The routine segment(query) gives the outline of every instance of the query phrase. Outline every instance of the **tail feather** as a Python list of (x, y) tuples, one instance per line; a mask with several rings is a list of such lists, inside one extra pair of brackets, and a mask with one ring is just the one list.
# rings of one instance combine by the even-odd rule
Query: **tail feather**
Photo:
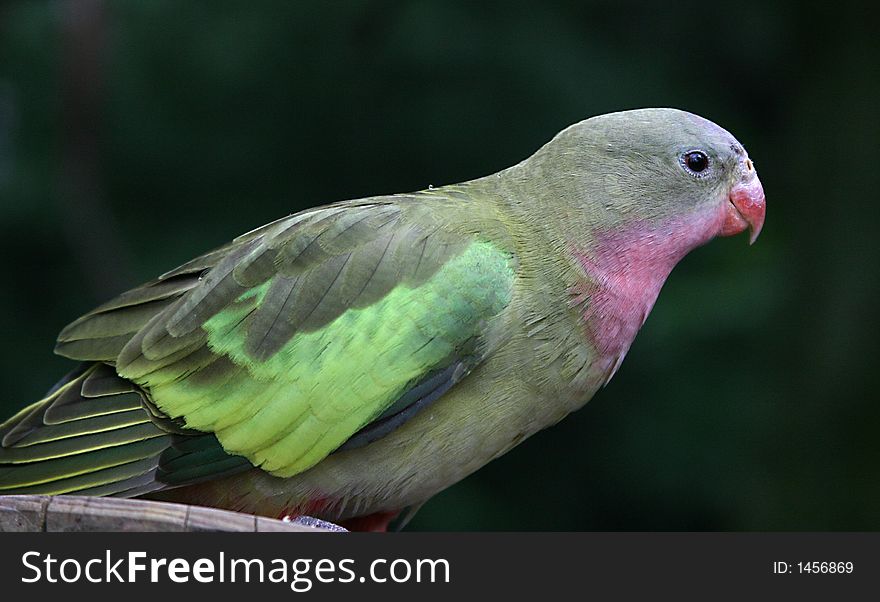
[[(40, 494), (57, 495), (75, 493), (79, 495), (109, 495), (111, 490), (115, 492), (123, 491), (139, 484), (143, 477), (153, 481), (159, 454), (154, 455), (126, 462), (131, 455), (104, 459), (109, 465), (102, 468), (90, 465), (87, 472), (76, 474), (77, 466), (49, 467), (41, 474), (31, 474), (23, 479), (16, 472), (16, 467), (9, 469), (0, 469), (0, 484), (7, 480), (5, 470), (10, 470), (13, 486), (0, 485), (0, 494)], [(143, 447), (131, 451), (133, 455), (144, 452)], [(72, 476), (59, 477), (58, 474), (68, 474)], [(111, 465), (115, 462), (122, 462), (116, 465)]]
[(153, 406), (145, 392), (134, 384), (118, 375), (112, 366), (102, 363), (94, 363), (71, 372), (54, 387), (45, 398), (25, 408), (0, 425), (0, 494), (68, 494), (131, 497), (244, 471), (253, 466), (244, 458), (227, 454), (213, 435), (190, 430), (164, 416)]
[(133, 384), (118, 377), (111, 366), (96, 363), (83, 370), (74, 371), (43, 399), (29, 406), (0, 425), (0, 494), (44, 494), (79, 493), (97, 489), (120, 491), (141, 485), (144, 478), (153, 479), (162, 453), (171, 445), (171, 435), (154, 424), (143, 405), (142, 394)]

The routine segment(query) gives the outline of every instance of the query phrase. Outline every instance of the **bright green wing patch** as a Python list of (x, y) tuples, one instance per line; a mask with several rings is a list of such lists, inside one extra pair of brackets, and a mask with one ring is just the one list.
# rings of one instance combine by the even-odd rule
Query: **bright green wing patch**
[(229, 364), (218, 378), (199, 378), (198, 370), (186, 375), (162, 370), (134, 380), (148, 386), (155, 405), (172, 417), (183, 417), (188, 427), (214, 433), (228, 453), (246, 456), (251, 462), (278, 477), (292, 476), (316, 464), (396, 401), (407, 389), (428, 373), (474, 351), (467, 348), (486, 331), (487, 323), (509, 303), (512, 292), (513, 272), (508, 255), (487, 242), (474, 242), (419, 286), (399, 285), (369, 306), (349, 309), (318, 330), (297, 333), (274, 354), (261, 360), (247, 352), (246, 318), (258, 308), (272, 281), (254, 287), (202, 324), (211, 352), (228, 358)]

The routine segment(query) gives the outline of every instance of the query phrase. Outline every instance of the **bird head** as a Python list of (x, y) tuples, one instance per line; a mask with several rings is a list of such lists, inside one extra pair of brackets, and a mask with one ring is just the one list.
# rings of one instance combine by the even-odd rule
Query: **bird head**
[(728, 131), (701, 117), (681, 110), (657, 108), (618, 112), (590, 118), (565, 129), (527, 161), (552, 184), (552, 192), (567, 210), (574, 208), (602, 231), (615, 232), (631, 229), (660, 238), (664, 232), (674, 233), (685, 251), (718, 236), (730, 236), (751, 229), (750, 241), (754, 242), (762, 228), (765, 216), (764, 192), (753, 163), (742, 145)]

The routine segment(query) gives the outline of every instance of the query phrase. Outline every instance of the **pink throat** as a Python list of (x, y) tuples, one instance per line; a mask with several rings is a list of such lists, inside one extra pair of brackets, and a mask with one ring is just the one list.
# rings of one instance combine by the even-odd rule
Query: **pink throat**
[(711, 240), (720, 230), (724, 215), (723, 206), (717, 211), (664, 221), (658, 224), (634, 223), (622, 229), (594, 232), (594, 244), (590, 252), (577, 247), (571, 252), (585, 272), (586, 278), (571, 287), (572, 304), (581, 309), (586, 333), (600, 355), (596, 367), (606, 382), (615, 372), (652, 308), (666, 279), (676, 264), (691, 250)]

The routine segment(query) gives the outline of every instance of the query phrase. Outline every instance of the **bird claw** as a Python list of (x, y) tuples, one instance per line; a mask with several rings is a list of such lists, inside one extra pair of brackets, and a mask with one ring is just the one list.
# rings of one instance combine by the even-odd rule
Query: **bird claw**
[(348, 530), (336, 524), (306, 515), (285, 515), (280, 518), (284, 522), (296, 524), (300, 526), (337, 532), (347, 532)]

